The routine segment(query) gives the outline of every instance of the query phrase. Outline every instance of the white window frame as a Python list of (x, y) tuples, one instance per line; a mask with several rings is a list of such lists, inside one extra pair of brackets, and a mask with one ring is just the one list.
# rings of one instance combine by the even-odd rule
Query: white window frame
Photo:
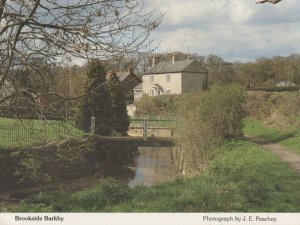
[(171, 76), (172, 75), (168, 74), (166, 76), (166, 80), (169, 84), (171, 81)]
[(149, 94), (150, 96), (154, 96), (154, 90), (152, 89), (150, 89)]
[(150, 75), (149, 77), (149, 81), (152, 82), (154, 82), (154, 75)]

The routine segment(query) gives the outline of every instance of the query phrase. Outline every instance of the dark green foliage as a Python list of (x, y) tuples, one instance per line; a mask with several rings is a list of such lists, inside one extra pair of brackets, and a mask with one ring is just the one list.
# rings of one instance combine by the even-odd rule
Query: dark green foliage
[(115, 133), (123, 135), (126, 135), (130, 122), (129, 123), (129, 118), (127, 112), (125, 101), (124, 93), (121, 86), (119, 79), (115, 73), (114, 73), (110, 76), (109, 80), (108, 85), (110, 93), (111, 103), (111, 113), (112, 111), (111, 118), (111, 123), (112, 127), (111, 128)]
[(99, 135), (109, 136), (110, 135), (126, 135), (129, 125), (129, 120), (126, 107), (124, 93), (119, 79), (114, 72), (110, 77), (109, 80), (106, 80), (106, 72), (104, 68), (99, 61), (94, 60), (92, 63), (87, 75), (87, 79), (85, 89), (85, 96), (83, 99), (81, 106), (81, 112), (77, 123), (80, 128), (87, 132), (91, 131), (90, 130), (91, 122), (91, 117), (95, 115), (96, 121), (96, 126), (95, 133)]
[(87, 132), (90, 132), (91, 117), (94, 116), (96, 117), (96, 134), (101, 135), (109, 135), (112, 133), (111, 124), (111, 118), (112, 112), (110, 95), (108, 86), (106, 82), (106, 73), (105, 69), (99, 61), (95, 60), (91, 62), (90, 67), (87, 74), (87, 79), (84, 92), (85, 96), (82, 101), (81, 108), (80, 116), (77, 123), (80, 128)]

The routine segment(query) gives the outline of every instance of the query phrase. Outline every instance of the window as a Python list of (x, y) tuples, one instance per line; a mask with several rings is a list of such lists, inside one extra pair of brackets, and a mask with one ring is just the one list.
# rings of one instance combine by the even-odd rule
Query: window
[(167, 89), (166, 92), (166, 94), (171, 94), (171, 90), (169, 89)]
[(154, 82), (154, 76), (152, 74), (149, 78), (150, 82)]
[(171, 82), (171, 78), (169, 74), (165, 76), (167, 77), (166, 78), (167, 82)]
[(154, 96), (154, 90), (150, 90), (149, 94), (150, 96)]

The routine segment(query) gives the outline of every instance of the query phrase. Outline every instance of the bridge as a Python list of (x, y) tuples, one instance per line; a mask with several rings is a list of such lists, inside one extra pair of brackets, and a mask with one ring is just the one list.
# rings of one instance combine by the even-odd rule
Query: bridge
[(147, 140), (143, 137), (137, 137), (127, 136), (123, 137), (99, 136), (96, 135), (91, 137), (91, 138), (96, 140), (99, 144), (107, 145), (108, 144), (121, 146), (125, 146), (146, 147), (169, 147), (174, 146), (175, 141), (175, 137), (147, 137)]
[(139, 119), (131, 119), (128, 134), (131, 136), (138, 136), (142, 137), (146, 140), (149, 137), (172, 137), (176, 136), (175, 133), (175, 128), (177, 125), (177, 119), (163, 119), (159, 117), (152, 118), (148, 116), (141, 116), (141, 118)]

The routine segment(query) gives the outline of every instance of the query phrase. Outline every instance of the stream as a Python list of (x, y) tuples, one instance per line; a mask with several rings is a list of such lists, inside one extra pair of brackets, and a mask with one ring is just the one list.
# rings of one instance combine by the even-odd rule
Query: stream
[(137, 150), (139, 154), (135, 157), (134, 162), (135, 165), (132, 167), (135, 173), (134, 177), (128, 182), (129, 186), (133, 187), (134, 186), (147, 186), (147, 187), (164, 182), (171, 180), (174, 174), (173, 169), (170, 152), (169, 148), (161, 147), (141, 147)]

